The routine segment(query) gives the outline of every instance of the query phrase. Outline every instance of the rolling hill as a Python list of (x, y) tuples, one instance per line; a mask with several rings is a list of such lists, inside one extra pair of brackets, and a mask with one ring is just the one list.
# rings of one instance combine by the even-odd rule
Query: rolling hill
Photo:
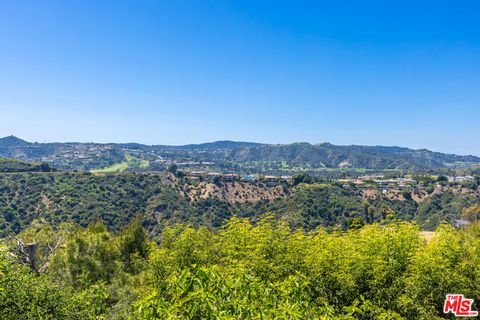
[(360, 168), (372, 170), (407, 170), (411, 171), (447, 168), (458, 168), (480, 164), (480, 157), (474, 156), (465, 156), (435, 152), (424, 149), (412, 149), (400, 147), (372, 146), (360, 146), (356, 145), (344, 146), (335, 145), (328, 143), (315, 144), (303, 143), (281, 144), (264, 144), (248, 142), (220, 141), (209, 143), (174, 146), (157, 145), (151, 146), (135, 143), (118, 144), (80, 143), (31, 143), (13, 136), (0, 138), (0, 157), (39, 162), (45, 161), (59, 168), (85, 170), (104, 168), (127, 161), (127, 155), (133, 155), (138, 159), (152, 162), (174, 163), (178, 162), (189, 163), (199, 163), (206, 162), (213, 163), (219, 168), (242, 168), (247, 167), (254, 171), (256, 167), (263, 168), (264, 172), (271, 170), (280, 170), (280, 165), (303, 170), (316, 169), (333, 169)]
[(241, 162), (258, 161), (261, 159), (263, 161), (285, 161), (292, 165), (317, 168), (355, 168), (403, 170), (416, 169), (437, 169), (461, 164), (476, 163), (480, 163), (480, 158), (473, 156), (461, 156), (434, 152), (424, 149), (419, 150), (397, 147), (371, 146), (338, 146), (327, 143), (313, 145), (306, 143), (294, 143), (286, 145), (263, 145), (244, 148), (236, 148), (229, 151), (226, 157), (228, 160)]

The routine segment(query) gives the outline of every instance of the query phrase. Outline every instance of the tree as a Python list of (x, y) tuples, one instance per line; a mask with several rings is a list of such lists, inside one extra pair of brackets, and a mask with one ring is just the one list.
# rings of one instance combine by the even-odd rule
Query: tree
[(52, 169), (48, 163), (44, 162), (42, 162), (39, 166), (40, 171), (44, 172), (48, 172), (52, 171)]
[(480, 205), (476, 204), (464, 209), (462, 216), (472, 222), (476, 222), (480, 221)]
[(351, 220), (349, 223), (349, 229), (354, 229), (352, 230), (359, 229), (365, 225), (365, 223), (363, 219), (359, 217), (356, 217), (352, 219)]
[(437, 182), (448, 182), (448, 178), (446, 176), (440, 175), (439, 177), (438, 175)]
[(70, 232), (76, 227), (69, 223), (64, 223), (59, 226), (57, 231), (54, 231), (52, 227), (44, 222), (34, 221), (31, 225), (17, 236), (10, 236), (10, 251), (17, 259), (21, 263), (26, 265), (38, 275), (46, 272), (54, 255), (64, 243), (69, 232)]
[(138, 214), (135, 218), (122, 233), (120, 236), (119, 246), (120, 258), (123, 263), (124, 267), (127, 272), (134, 273), (135, 271), (135, 263), (138, 258), (145, 260), (148, 256), (148, 240), (146, 235), (142, 226), (142, 220), (141, 215)]
[(52, 275), (62, 282), (76, 288), (84, 289), (98, 282), (104, 282), (109, 284), (121, 268), (118, 256), (118, 251), (114, 240), (104, 225), (100, 221), (89, 225), (87, 229), (78, 232), (69, 237), (62, 249), (59, 253), (54, 256), (50, 266)]
[(390, 207), (384, 204), (383, 203), (380, 207), (380, 212), (382, 216), (382, 219), (387, 219), (387, 216), (391, 215), (395, 213)]
[(304, 172), (300, 174), (293, 177), (293, 185), (297, 185), (301, 183), (304, 183), (309, 184), (313, 183), (313, 179), (308, 173)]
[[(54, 283), (47, 275), (43, 274), (39, 276), (29, 270), (27, 266), (17, 264), (5, 254), (5, 252), (0, 251), (0, 319), (11, 320), (32, 320), (39, 319), (52, 320), (56, 319), (60, 320), (77, 319), (98, 319), (90, 313), (89, 306), (83, 303), (81, 296), (73, 291), (69, 288), (63, 288)], [(97, 304), (101, 301), (96, 300)]]
[(368, 201), (364, 201), (363, 204), (364, 214), (365, 222), (368, 223), (373, 223), (374, 221), (374, 213), (375, 213), (374, 209), (370, 204)]
[(167, 167), (167, 172), (169, 172), (175, 175), (177, 174), (178, 167), (177, 165), (173, 163), (174, 164), (169, 165), (168, 169)]

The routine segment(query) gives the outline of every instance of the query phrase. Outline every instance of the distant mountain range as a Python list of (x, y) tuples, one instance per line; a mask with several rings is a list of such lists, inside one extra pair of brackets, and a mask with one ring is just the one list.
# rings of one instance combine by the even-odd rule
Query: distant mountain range
[(249, 142), (238, 142), (226, 140), (222, 140), (224, 141), (220, 141), (198, 144), (191, 144), (179, 146), (175, 146), (161, 145), (151, 146), (151, 148), (161, 149), (168, 150), (225, 150), (241, 148), (261, 146), (265, 144)]
[(254, 171), (256, 165), (264, 171), (293, 170), (309, 170), (357, 168), (376, 170), (423, 170), (445, 168), (457, 168), (480, 164), (480, 157), (474, 156), (464, 156), (435, 152), (424, 149), (419, 150), (399, 147), (371, 146), (340, 146), (324, 143), (314, 145), (307, 143), (277, 144), (266, 144), (247, 142), (221, 141), (199, 144), (176, 146), (155, 145), (151, 146), (135, 143), (116, 144), (82, 143), (32, 143), (13, 136), (0, 138), (0, 157), (40, 162), (47, 162), (61, 168), (86, 170), (104, 167), (125, 161), (127, 155), (154, 163), (186, 163), (193, 164), (212, 163), (222, 168), (249, 168)]

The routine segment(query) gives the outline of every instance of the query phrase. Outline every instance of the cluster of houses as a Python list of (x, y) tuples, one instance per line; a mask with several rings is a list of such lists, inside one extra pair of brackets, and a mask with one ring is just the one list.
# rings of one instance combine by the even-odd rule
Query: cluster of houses
[(215, 172), (193, 171), (187, 171), (185, 173), (189, 180), (202, 180), (211, 181), (220, 180), (220, 179), (224, 181), (233, 181), (240, 180), (240, 175), (238, 174), (228, 173), (230, 174), (224, 174), (219, 172)]
[(188, 179), (192, 181), (223, 181), (235, 181), (252, 182), (261, 181), (267, 183), (278, 183), (283, 181), (290, 182), (293, 180), (292, 176), (281, 176), (265, 175), (267, 176), (260, 175), (248, 174), (244, 175), (233, 173), (210, 172), (200, 171), (188, 171), (184, 173)]
[[(381, 175), (368, 175), (366, 176), (362, 176), (358, 178), (336, 179), (337, 182), (341, 183), (346, 188), (351, 186), (355, 186), (359, 188), (371, 188), (372, 185), (380, 189), (386, 190), (393, 189), (404, 189), (419, 185), (417, 180), (406, 178), (402, 178), (386, 179)], [(471, 181), (475, 180), (474, 176), (470, 176), (455, 176), (447, 177), (449, 183), (459, 183)]]
[(97, 158), (101, 158), (105, 153), (110, 151), (112, 148), (111, 146), (103, 145), (84, 145), (80, 144), (72, 147), (63, 149), (53, 155), (41, 157), (39, 161), (52, 163), (54, 165), (62, 165), (68, 162), (88, 162), (93, 160)]
[(336, 181), (342, 184), (346, 189), (352, 185), (361, 188), (371, 188), (373, 183), (377, 188), (385, 190), (394, 189), (403, 189), (411, 187), (416, 185), (419, 183), (413, 179), (403, 178), (387, 179), (383, 179), (383, 176), (363, 176), (356, 179), (337, 179)]
[(446, 178), (448, 178), (448, 182), (453, 183), (460, 183), (464, 182), (473, 181), (476, 179), (472, 176), (466, 175), (468, 176), (450, 176)]

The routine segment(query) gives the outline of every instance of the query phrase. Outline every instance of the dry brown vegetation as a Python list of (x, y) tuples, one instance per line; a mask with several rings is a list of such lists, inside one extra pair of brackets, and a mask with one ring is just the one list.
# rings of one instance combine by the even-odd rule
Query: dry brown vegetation
[(201, 182), (197, 185), (187, 185), (183, 186), (181, 192), (190, 198), (196, 200), (200, 199), (215, 198), (233, 203), (256, 202), (262, 200), (272, 200), (286, 196), (289, 192), (288, 188), (281, 185), (273, 187), (268, 187), (263, 184), (258, 184), (236, 182), (221, 182), (216, 184), (208, 182)]

